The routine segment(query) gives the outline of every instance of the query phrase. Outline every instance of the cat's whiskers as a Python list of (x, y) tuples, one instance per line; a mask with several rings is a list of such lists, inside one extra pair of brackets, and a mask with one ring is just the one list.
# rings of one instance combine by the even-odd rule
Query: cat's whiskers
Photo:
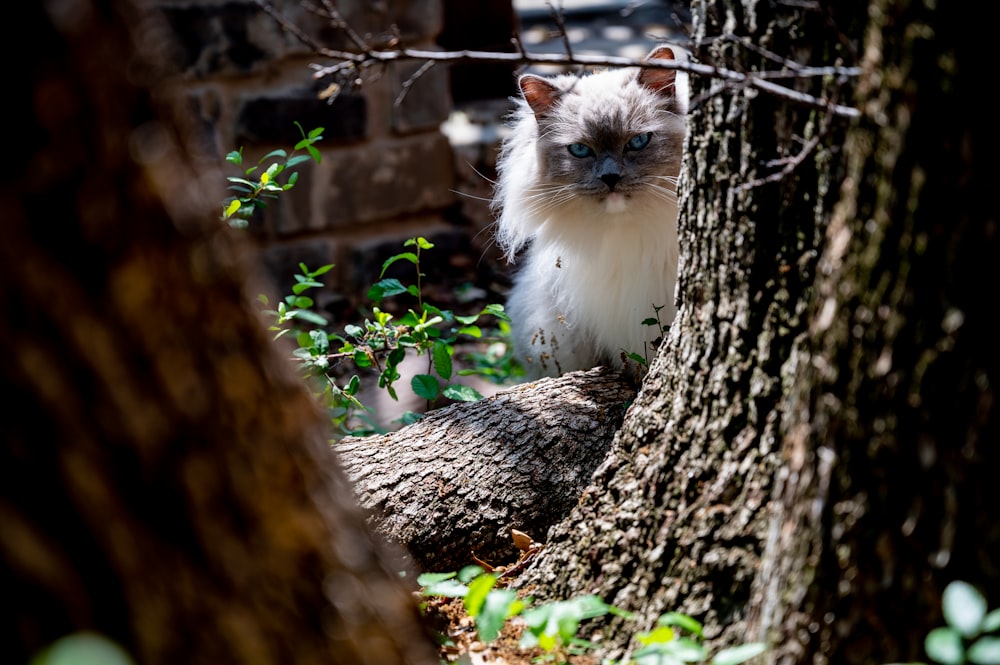
[(647, 183), (647, 190), (654, 196), (662, 200), (673, 203), (676, 203), (678, 198), (676, 190), (652, 183)]

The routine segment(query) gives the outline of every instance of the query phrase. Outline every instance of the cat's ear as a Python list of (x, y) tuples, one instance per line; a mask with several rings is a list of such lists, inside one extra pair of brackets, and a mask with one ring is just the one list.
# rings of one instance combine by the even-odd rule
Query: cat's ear
[[(638, 76), (639, 83), (648, 89), (659, 94), (669, 94), (673, 92), (676, 75), (676, 70), (646, 68), (642, 68)], [(646, 60), (675, 60), (676, 56), (672, 49), (666, 46), (661, 46), (656, 48), (647, 55)]]
[(562, 93), (560, 89), (544, 78), (528, 74), (520, 77), (518, 84), (524, 98), (536, 116), (544, 116), (550, 113)]

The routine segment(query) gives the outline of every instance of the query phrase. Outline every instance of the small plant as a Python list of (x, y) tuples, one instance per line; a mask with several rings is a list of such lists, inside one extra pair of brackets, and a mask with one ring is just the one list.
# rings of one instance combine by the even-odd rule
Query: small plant
[(462, 599), (467, 614), (474, 619), (477, 632), (483, 642), (492, 642), (498, 638), (507, 620), (520, 615), (524, 622), (524, 628), (520, 640), (520, 647), (527, 649), (538, 647), (545, 652), (544, 661), (563, 663), (569, 655), (581, 653), (597, 646), (576, 636), (582, 621), (611, 613), (626, 616), (627, 614), (591, 595), (529, 607), (530, 599), (526, 601), (519, 599), (513, 590), (495, 588), (498, 578), (494, 573), (484, 573), (480, 566), (468, 566), (457, 573), (427, 573), (418, 577), (418, 583), (424, 587), (423, 595)]
[(962, 665), (969, 662), (978, 665), (1000, 665), (1000, 620), (1000, 608), (987, 612), (987, 601), (978, 590), (966, 582), (954, 581), (945, 588), (942, 597), (942, 611), (947, 625), (930, 631), (925, 640), (925, 651), (930, 659), (942, 665)]
[[(498, 358), (497, 365), (487, 368), (485, 359), (478, 358), (479, 366), (467, 371), (455, 371), (453, 360), (456, 342), (462, 337), (479, 340), (484, 337), (479, 322), (482, 317), (491, 316), (505, 326), (509, 320), (501, 305), (489, 304), (473, 315), (463, 316), (425, 302), (420, 291), (420, 251), (433, 248), (433, 244), (419, 236), (408, 240), (403, 245), (417, 247), (417, 252), (404, 252), (385, 260), (379, 281), (367, 292), (373, 303), (370, 317), (360, 324), (346, 324), (342, 333), (329, 332), (327, 319), (314, 311), (315, 302), (306, 292), (323, 284), (317, 279), (334, 266), (328, 265), (312, 270), (300, 263), (291, 294), (265, 312), (274, 318), (271, 328), (276, 338), (292, 334), (298, 346), (293, 353), (307, 373), (323, 380), (323, 394), (335, 425), (343, 432), (354, 435), (367, 435), (375, 431), (371, 424), (370, 411), (357, 398), (361, 385), (361, 378), (356, 374), (344, 385), (338, 385), (330, 373), (339, 362), (351, 361), (358, 370), (376, 372), (378, 387), (398, 401), (396, 385), (402, 375), (400, 367), (409, 352), (427, 357), (427, 371), (411, 377), (410, 387), (415, 395), (427, 401), (428, 409), (440, 397), (458, 401), (475, 401), (483, 397), (475, 388), (455, 382), (457, 376), (490, 372), (495, 380), (502, 380), (511, 367), (509, 354)], [(407, 286), (394, 278), (384, 278), (385, 270), (400, 259), (413, 262), (417, 272), (417, 284)], [(381, 308), (385, 299), (404, 294), (415, 297), (418, 305), (399, 317)], [(406, 413), (400, 421), (407, 424), (419, 418), (419, 414)], [(267, 297), (262, 295), (257, 299), (269, 306)], [(365, 422), (367, 426), (358, 426), (357, 419)]]
[(491, 642), (499, 637), (501, 630), (508, 619), (521, 613), (525, 605), (512, 590), (495, 588), (498, 577), (491, 573), (485, 573), (481, 567), (473, 565), (465, 567), (457, 573), (426, 573), (419, 576), (417, 581), (423, 588), (422, 595), (462, 599), (466, 613), (475, 620), (476, 629), (481, 640)]
[(630, 665), (682, 665), (686, 663), (702, 663), (708, 661), (713, 665), (736, 665), (763, 653), (767, 647), (762, 643), (749, 643), (721, 650), (709, 659), (709, 652), (702, 642), (703, 634), (703, 627), (698, 621), (687, 615), (672, 612), (661, 615), (653, 631), (637, 633), (636, 638), (643, 646), (635, 653)]
[[(599, 646), (577, 636), (582, 622), (610, 614), (631, 619), (632, 614), (605, 602), (597, 596), (588, 595), (531, 606), (531, 599), (521, 600), (512, 589), (496, 589), (497, 575), (483, 572), (480, 566), (469, 566), (456, 573), (426, 573), (418, 577), (418, 583), (423, 587), (422, 595), (462, 599), (466, 613), (474, 619), (479, 639), (489, 644), (499, 637), (505, 623), (518, 615), (524, 622), (519, 644), (524, 649), (539, 648), (546, 654), (540, 659), (545, 662), (565, 663), (569, 656), (582, 654)], [(678, 613), (667, 613), (660, 617), (654, 630), (637, 634), (636, 639), (642, 646), (629, 661), (617, 665), (679, 665), (708, 662), (714, 665), (737, 665), (763, 653), (767, 647), (761, 643), (751, 643), (721, 650), (709, 659), (709, 652), (702, 642), (703, 632), (702, 625), (690, 616)]]
[[(308, 375), (321, 380), (321, 394), (336, 427), (346, 434), (362, 435), (377, 432), (369, 409), (358, 399), (363, 379), (356, 372), (342, 385), (335, 380), (333, 369), (343, 361), (351, 361), (359, 372), (375, 371), (379, 388), (398, 401), (396, 385), (401, 376), (400, 365), (410, 352), (427, 357), (427, 371), (411, 378), (410, 389), (430, 407), (441, 397), (457, 401), (471, 401), (483, 398), (473, 387), (456, 382), (456, 377), (477, 374), (499, 383), (522, 372), (501, 340), (509, 331), (509, 320), (501, 305), (489, 304), (473, 315), (463, 316), (425, 302), (423, 294), (423, 273), (420, 268), (421, 254), (435, 246), (421, 236), (407, 240), (403, 246), (409, 249), (385, 260), (378, 281), (366, 292), (372, 303), (369, 317), (363, 323), (347, 325), (341, 333), (330, 332), (328, 320), (315, 310), (315, 301), (306, 292), (324, 286), (319, 278), (335, 267), (331, 264), (312, 269), (301, 262), (290, 293), (265, 312), (275, 319), (271, 328), (277, 338), (290, 335), (298, 345), (292, 352)], [(239, 194), (223, 202), (223, 217), (235, 228), (246, 228), (256, 209), (265, 207), (265, 199), (273, 199), (295, 186), (299, 175), (292, 171), (283, 184), (278, 179), (285, 171), (311, 158), (319, 164), (322, 158), (315, 144), (322, 139), (322, 127), (307, 132), (296, 122), (302, 137), (290, 154), (284, 150), (271, 151), (241, 175), (229, 177), (230, 188)], [(480, 319), (486, 315), (496, 320), (498, 326), (489, 333), (498, 340), (467, 362), (469, 368), (456, 371), (453, 359), (459, 339), (484, 340)], [(400, 261), (413, 263), (416, 271), (415, 284), (404, 285), (399, 279), (384, 277), (389, 267)], [(385, 299), (404, 295), (415, 297), (416, 305), (397, 318), (384, 306)], [(242, 167), (243, 149), (228, 153), (226, 161)], [(407, 425), (421, 415), (407, 412), (399, 421)], [(268, 297), (261, 295), (258, 299), (269, 308)]]
[[(314, 144), (322, 139), (323, 127), (317, 127), (307, 133), (298, 122), (294, 123), (303, 136), (290, 154), (282, 149), (275, 150), (263, 156), (257, 164), (245, 170), (244, 177), (232, 176), (227, 178), (231, 184), (229, 189), (240, 193), (224, 202), (222, 218), (229, 220), (230, 225), (237, 228), (247, 228), (250, 219), (258, 207), (266, 207), (265, 199), (276, 199), (279, 193), (291, 189), (297, 182), (298, 172), (291, 172), (284, 184), (279, 182), (279, 177), (284, 171), (310, 159), (321, 164), (321, 155)], [(243, 148), (226, 155), (227, 161), (238, 166), (243, 165)], [(275, 160), (260, 172), (255, 181), (250, 179), (267, 160)], [(300, 150), (304, 150), (309, 154), (295, 154)]]
[[(643, 350), (643, 355), (633, 351), (632, 352), (622, 349), (622, 353), (623, 361), (631, 360), (635, 362), (642, 368), (648, 368), (650, 358), (649, 354), (651, 350), (655, 351), (656, 345), (651, 349), (648, 342)], [(643, 320), (641, 324), (645, 326), (655, 326), (660, 335), (664, 334), (669, 328), (669, 325), (663, 325), (659, 315), (664, 306), (659, 306), (653, 305), (654, 315)]]

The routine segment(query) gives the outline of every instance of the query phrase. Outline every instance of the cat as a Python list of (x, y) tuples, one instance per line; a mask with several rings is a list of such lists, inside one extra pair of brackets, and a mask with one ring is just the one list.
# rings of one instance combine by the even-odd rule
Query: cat
[[(659, 314), (660, 324), (669, 324), (675, 316), (674, 293), (678, 260), (676, 187), (686, 129), (687, 81), (683, 73), (667, 69), (629, 68), (604, 70), (582, 76), (563, 74), (548, 78), (526, 73), (517, 80), (521, 95), (510, 118), (511, 131), (498, 152), (498, 176), (491, 205), (496, 217), (496, 238), (509, 262), (520, 261), (505, 308), (511, 318), (513, 351), (531, 379), (620, 362), (622, 352), (651, 355), (652, 344), (663, 332), (642, 322)], [(677, 60), (684, 53), (661, 45), (650, 52), (646, 59)]]

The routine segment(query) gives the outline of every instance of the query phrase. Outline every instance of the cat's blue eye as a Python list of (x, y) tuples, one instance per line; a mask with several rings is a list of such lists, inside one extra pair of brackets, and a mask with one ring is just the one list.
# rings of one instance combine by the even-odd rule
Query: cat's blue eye
[(651, 138), (651, 132), (646, 132), (646, 133), (635, 135), (626, 143), (626, 150), (640, 150), (646, 147), (649, 143)]
[(567, 146), (568, 150), (573, 157), (584, 158), (593, 155), (593, 150), (588, 146), (582, 143), (574, 143)]

